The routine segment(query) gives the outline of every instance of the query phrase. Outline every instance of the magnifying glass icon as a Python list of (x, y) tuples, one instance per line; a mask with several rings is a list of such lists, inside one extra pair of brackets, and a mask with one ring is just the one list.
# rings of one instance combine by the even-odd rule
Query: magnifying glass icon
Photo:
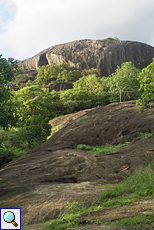
[(15, 221), (15, 216), (13, 212), (9, 211), (8, 211), (4, 213), (3, 217), (4, 221), (8, 223), (12, 223), (16, 228), (18, 225)]

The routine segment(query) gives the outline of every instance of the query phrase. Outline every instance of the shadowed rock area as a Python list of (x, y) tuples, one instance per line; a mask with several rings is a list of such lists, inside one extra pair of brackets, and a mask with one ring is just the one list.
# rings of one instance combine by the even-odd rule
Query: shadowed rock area
[(94, 68), (100, 68), (102, 76), (108, 76), (116, 71), (117, 65), (121, 66), (120, 65), (125, 62), (131, 61), (135, 66), (141, 69), (145, 67), (151, 63), (154, 56), (154, 48), (146, 44), (138, 42), (128, 41), (106, 40), (80, 40), (76, 41), (67, 43), (53, 46), (39, 53), (33, 57), (19, 62), (19, 66), (27, 70), (37, 70), (38, 66), (46, 65), (52, 63), (59, 64), (67, 62), (72, 66), (73, 66), (80, 70)]
[(48, 85), (49, 89), (49, 93), (50, 92), (54, 90), (57, 91), (71, 89), (73, 88), (73, 84), (68, 82), (55, 82)]
[[(142, 113), (139, 113), (139, 107), (135, 105), (135, 101), (129, 101), (131, 102), (115, 103), (103, 107), (95, 108), (91, 110), (86, 110), (84, 114), (84, 119), (78, 119), (69, 121), (65, 126), (57, 132), (46, 142), (18, 159), (11, 162), (0, 169), (0, 208), (21, 208), (22, 212), (22, 226), (32, 226), (35, 230), (34, 224), (43, 224), (44, 222), (59, 216), (63, 213), (67, 202), (72, 202), (75, 200), (83, 200), (86, 206), (89, 206), (96, 198), (98, 194), (106, 189), (102, 187), (96, 187), (97, 184), (109, 184), (121, 182), (132, 172), (138, 168), (147, 165), (150, 160), (154, 159), (154, 136), (146, 138), (140, 135), (141, 132), (154, 132), (154, 110), (150, 109), (146, 110)], [(96, 156), (92, 153), (76, 149), (77, 144), (100, 145), (106, 145), (123, 143), (127, 141), (131, 143), (116, 152), (108, 154)], [(120, 218), (120, 212), (124, 213), (123, 209), (119, 209), (119, 212), (113, 218)], [(114, 209), (112, 213), (111, 209), (105, 210), (113, 217)], [(81, 223), (85, 221), (87, 216), (82, 216)], [(105, 215), (98, 213), (100, 220)], [(126, 213), (132, 217), (133, 208), (132, 211)], [(113, 227), (109, 228), (106, 229), (118, 229)], [(139, 209), (144, 210), (143, 206)], [(85, 228), (89, 230), (94, 228)], [(98, 229), (104, 229), (103, 227)]]

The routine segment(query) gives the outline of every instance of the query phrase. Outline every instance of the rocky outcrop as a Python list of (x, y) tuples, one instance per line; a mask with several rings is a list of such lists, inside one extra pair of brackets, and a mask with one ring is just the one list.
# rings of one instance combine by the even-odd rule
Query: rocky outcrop
[[(71, 119), (66, 126), (57, 132), (50, 138), (46, 142), (17, 159), (0, 168), (0, 208), (6, 208), (10, 207), (17, 208), (21, 207), (22, 213), (22, 226), (36, 224), (41, 224), (45, 222), (58, 217), (65, 212), (66, 202), (73, 202), (76, 200), (82, 200), (87, 207), (96, 200), (97, 195), (104, 191), (105, 187), (97, 187), (98, 184), (111, 184), (120, 182), (127, 178), (129, 174), (138, 168), (145, 166), (149, 162), (154, 159), (154, 135), (148, 138), (141, 136), (141, 133), (149, 132), (154, 133), (154, 111), (151, 109), (146, 110), (142, 113), (139, 113), (139, 108), (133, 100), (129, 102), (115, 103), (106, 106), (84, 111), (80, 118), (75, 114), (76, 120)], [(120, 144), (118, 143), (130, 142), (130, 144), (120, 149), (115, 152), (103, 155), (95, 156), (92, 152), (82, 151), (76, 148), (78, 144), (101, 145), (107, 146), (111, 144)], [(130, 215), (130, 208), (128, 211), (118, 207), (116, 211), (112, 206), (113, 212), (107, 208), (101, 212), (97, 212), (95, 220), (104, 221), (112, 220), (119, 215)], [(80, 219), (81, 223), (90, 219), (87, 215), (83, 215)], [(133, 206), (132, 210), (133, 214), (138, 213), (138, 210)], [(142, 211), (147, 211), (147, 206), (141, 206)], [(58, 119), (52, 121), (53, 124), (57, 125)], [(154, 204), (147, 204), (151, 208)], [(37, 225), (37, 228), (32, 227), (31, 229), (39, 229)], [(83, 230), (88, 229), (87, 226)], [(93, 228), (96, 229), (103, 229), (101, 228)], [(110, 219), (108, 213), (111, 217)]]
[(55, 82), (48, 85), (49, 89), (49, 93), (50, 92), (54, 90), (57, 91), (71, 89), (73, 88), (73, 84), (68, 82)]
[(116, 70), (118, 64), (119, 65), (125, 62), (130, 61), (137, 67), (141, 69), (145, 67), (150, 64), (154, 55), (154, 47), (149, 46), (149, 45), (138, 42), (127, 41), (107, 40), (80, 40), (59, 45), (53, 46), (41, 52), (33, 57), (20, 62), (19, 61), (19, 66), (20, 66), (27, 70), (36, 70), (40, 66), (53, 63), (58, 64), (68, 62), (70, 65), (75, 67), (80, 70), (93, 68), (97, 68), (101, 69), (101, 76), (108, 76)]

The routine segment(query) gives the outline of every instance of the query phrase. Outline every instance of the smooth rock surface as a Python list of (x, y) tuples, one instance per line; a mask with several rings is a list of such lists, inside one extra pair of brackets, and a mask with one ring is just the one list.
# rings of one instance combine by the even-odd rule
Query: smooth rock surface
[(141, 69), (145, 67), (151, 63), (154, 56), (154, 47), (148, 45), (143, 43), (130, 41), (103, 40), (80, 40), (76, 41), (67, 43), (53, 46), (39, 53), (33, 57), (19, 62), (19, 66), (27, 70), (37, 70), (38, 66), (46, 65), (52, 63), (59, 64), (67, 62), (72, 66), (73, 66), (80, 70), (93, 68), (97, 68), (101, 70), (101, 76), (108, 76), (113, 73), (116, 69), (118, 64), (120, 66), (122, 63), (130, 61), (137, 67)]

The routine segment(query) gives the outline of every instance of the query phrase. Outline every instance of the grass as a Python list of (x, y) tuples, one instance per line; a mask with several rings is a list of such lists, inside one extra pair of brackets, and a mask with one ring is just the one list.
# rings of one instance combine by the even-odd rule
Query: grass
[[(120, 220), (117, 220), (112, 223), (112, 225), (116, 226), (131, 227), (131, 228), (134, 227), (132, 228), (137, 227), (134, 229), (139, 229), (143, 226), (147, 226), (145, 225), (153, 223), (154, 217), (154, 212), (152, 212), (148, 214), (143, 214), (136, 216), (132, 217), (124, 218)], [(154, 230), (154, 227), (153, 228)]]
[[(140, 201), (146, 199), (144, 198), (150, 199), (154, 197), (154, 162), (151, 162), (147, 167), (139, 170), (135, 172), (126, 179), (125, 182), (115, 185), (102, 185), (110, 187), (110, 190), (104, 192), (99, 196), (97, 201), (93, 205), (86, 209), (82, 201), (76, 201), (67, 205), (67, 211), (62, 217), (48, 222), (44, 225), (43, 230), (64, 230), (69, 227), (75, 227), (80, 226), (79, 218), (82, 213), (89, 213), (95, 211), (102, 209), (106, 207), (115, 207), (124, 206), (132, 203), (136, 201)], [(111, 224), (118, 226), (123, 226), (136, 227), (134, 228), (144, 226), (153, 222), (154, 214), (152, 211), (152, 213), (137, 215), (133, 217), (126, 218), (115, 221)]]
[(49, 139), (54, 133), (58, 131), (59, 130), (55, 130), (58, 129), (58, 126), (59, 128), (61, 124), (60, 124), (56, 126), (52, 126), (51, 131), (51, 135), (46, 139)]
[(67, 203), (66, 209), (68, 210), (66, 214), (65, 214), (61, 217), (59, 219), (48, 221), (50, 222), (45, 223), (45, 224), (42, 229), (43, 230), (64, 230), (69, 227), (78, 227), (80, 226), (79, 219), (80, 214), (84, 212), (85, 208), (84, 210), (83, 202), (81, 201), (75, 201), (72, 203)]
[(140, 132), (139, 135), (146, 138), (153, 136), (153, 132)]
[(87, 119), (89, 117), (86, 115), (84, 116), (83, 116), (74, 121), (74, 123), (76, 123), (80, 121), (81, 120)]
[(103, 192), (99, 198), (97, 202), (97, 203), (102, 205), (103, 203), (103, 207), (109, 204), (110, 203), (111, 205), (116, 202), (117, 205), (123, 205), (123, 201), (122, 201), (124, 198), (124, 203), (128, 201), (129, 199), (129, 202), (141, 199), (147, 197), (152, 196), (153, 198), (154, 194), (154, 164), (152, 161), (146, 169), (141, 169), (131, 175), (122, 183), (117, 185), (112, 189), (106, 192)]
[(115, 145), (111, 145), (107, 147), (101, 146), (91, 146), (83, 144), (81, 144), (77, 145), (77, 149), (88, 151), (90, 151), (94, 153), (95, 155), (99, 155), (111, 153), (117, 151), (117, 150), (126, 146), (130, 143), (129, 142), (125, 142), (124, 144)]

